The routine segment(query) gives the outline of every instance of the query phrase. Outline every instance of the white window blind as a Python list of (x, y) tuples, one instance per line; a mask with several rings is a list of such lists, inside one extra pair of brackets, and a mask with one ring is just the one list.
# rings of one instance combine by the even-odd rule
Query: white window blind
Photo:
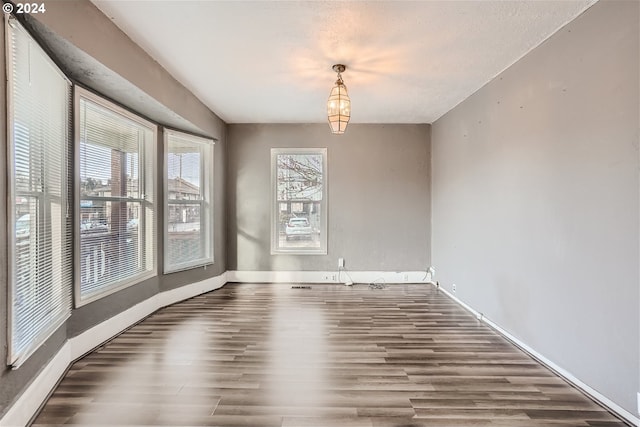
[(76, 304), (81, 305), (141, 281), (155, 274), (156, 233), (155, 196), (155, 167), (157, 130), (154, 125), (99, 97), (76, 87), (77, 123), (77, 163), (79, 183), (78, 212), (76, 230), (79, 237), (78, 271)]
[(14, 18), (10, 18), (8, 28), (8, 106), (9, 150), (8, 163), (10, 212), (9, 233), (10, 267), (9, 307), (10, 317), (8, 363), (17, 368), (65, 321), (71, 311), (72, 263), (71, 217), (67, 196), (70, 190), (70, 152), (71, 84), (37, 44)]
[(206, 264), (213, 262), (213, 218), (212, 207), (213, 185), (213, 141), (166, 129), (165, 134), (166, 171), (165, 182), (165, 219), (166, 223), (164, 271), (169, 272)]

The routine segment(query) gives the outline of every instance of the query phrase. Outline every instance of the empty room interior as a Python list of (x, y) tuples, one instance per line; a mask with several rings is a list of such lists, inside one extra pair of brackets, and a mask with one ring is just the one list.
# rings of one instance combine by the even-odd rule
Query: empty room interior
[(634, 0), (466, 1), (182, 1), (48, 0), (32, 3), (2, 0), (0, 89), (0, 197), (7, 207), (0, 212), (0, 282), (0, 426), (102, 425), (321, 426), (567, 426), (604, 427), (640, 425), (640, 3)]

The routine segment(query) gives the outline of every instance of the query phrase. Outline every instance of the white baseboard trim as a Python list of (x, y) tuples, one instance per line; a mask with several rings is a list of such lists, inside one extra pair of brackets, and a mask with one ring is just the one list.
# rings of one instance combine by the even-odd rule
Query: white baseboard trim
[(525, 352), (592, 398), (628, 422), (640, 427), (640, 418), (634, 415), (594, 389), (580, 380), (567, 370), (561, 367), (538, 352), (497, 324), (447, 290), (442, 287), (437, 288), (474, 315), (477, 319), (485, 323), (490, 327), (509, 340)]
[(157, 294), (146, 300), (96, 325), (79, 335), (68, 340), (44, 368), (40, 372), (22, 394), (0, 420), (0, 427), (17, 427), (26, 426), (64, 374), (71, 363), (85, 354), (161, 308), (222, 287), (227, 283), (226, 272), (218, 276)]
[(398, 272), (382, 271), (349, 271), (345, 270), (339, 271), (334, 271), (227, 271), (227, 278), (228, 282), (248, 283), (344, 283), (348, 281), (355, 283), (428, 283), (429, 276), (423, 271), (402, 271)]
[(39, 373), (18, 399), (11, 407), (0, 421), (0, 426), (21, 427), (25, 426), (31, 419), (42, 403), (46, 399), (61, 377), (65, 373), (70, 361), (70, 346), (67, 341), (62, 347), (43, 369)]

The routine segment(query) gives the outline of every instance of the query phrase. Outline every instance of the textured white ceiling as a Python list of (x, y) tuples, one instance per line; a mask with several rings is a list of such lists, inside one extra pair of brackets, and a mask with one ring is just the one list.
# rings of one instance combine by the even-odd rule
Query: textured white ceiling
[(138, 44), (227, 123), (316, 123), (326, 121), (326, 100), (336, 77), (330, 66), (342, 62), (348, 69), (342, 74), (352, 101), (352, 123), (431, 123), (458, 104), (586, 9), (597, 0), (515, 1), (384, 1), (378, 2), (312, 1), (134, 1), (93, 0), (94, 4)]

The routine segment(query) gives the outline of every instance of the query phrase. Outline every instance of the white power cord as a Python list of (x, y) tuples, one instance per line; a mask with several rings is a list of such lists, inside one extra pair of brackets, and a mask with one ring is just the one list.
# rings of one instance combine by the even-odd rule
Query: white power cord
[(348, 279), (343, 284), (346, 286), (351, 286), (354, 284), (353, 280), (350, 275), (349, 275), (347, 270), (343, 267), (339, 267), (338, 272), (338, 282), (342, 282), (341, 277), (341, 273), (344, 272)]

